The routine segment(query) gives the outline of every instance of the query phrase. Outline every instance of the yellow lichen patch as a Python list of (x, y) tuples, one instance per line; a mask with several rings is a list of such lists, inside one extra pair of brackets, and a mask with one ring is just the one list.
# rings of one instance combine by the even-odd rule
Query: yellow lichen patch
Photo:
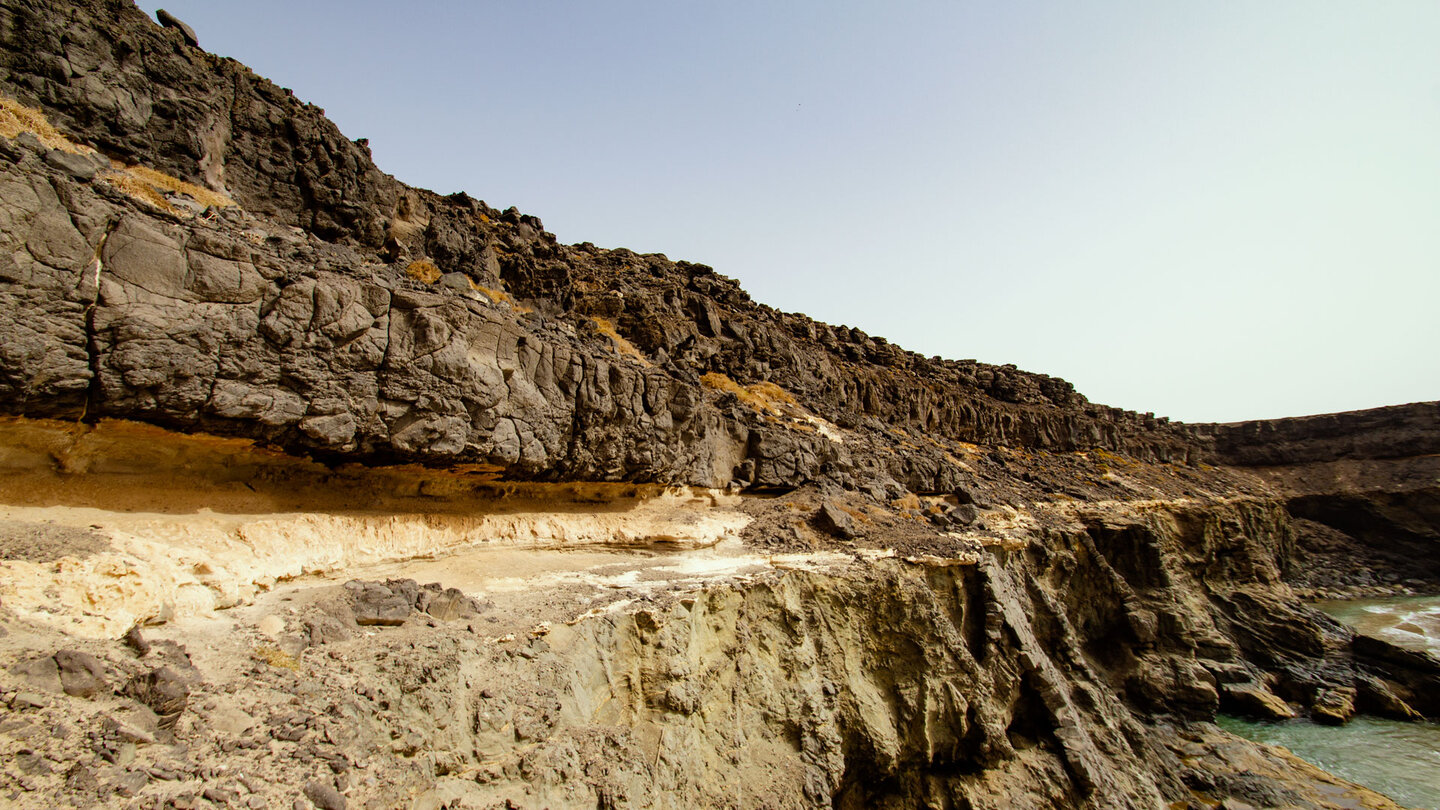
[(287, 669), (298, 672), (300, 668), (299, 662), (289, 653), (274, 647), (256, 647), (251, 653), (254, 658), (273, 667)]
[(1138, 468), (1142, 465), (1135, 459), (1099, 448), (1089, 450), (1087, 455), (1091, 458), (1096, 468), (1102, 473), (1109, 473), (1112, 468)]
[(651, 365), (644, 355), (637, 348), (621, 335), (617, 331), (614, 323), (606, 318), (598, 317), (589, 318), (595, 325), (598, 331), (612, 342), (613, 347), (617, 353), (637, 359), (643, 364), (647, 366)]
[(442, 274), (434, 262), (428, 259), (420, 259), (410, 263), (406, 269), (406, 275), (412, 279), (427, 284), (433, 284), (439, 280)]
[(702, 376), (701, 383), (707, 387), (734, 395), (744, 404), (758, 412), (773, 415), (781, 415), (785, 410), (785, 406), (795, 406), (797, 403), (793, 395), (774, 383), (764, 382), (743, 386), (721, 373), (711, 372)]
[(0, 95), (0, 137), (13, 138), (23, 132), (29, 132), (35, 135), (42, 144), (51, 149), (57, 149), (76, 154), (89, 154), (95, 150), (75, 143), (65, 136), (52, 126), (41, 111), (25, 106), (10, 98)]

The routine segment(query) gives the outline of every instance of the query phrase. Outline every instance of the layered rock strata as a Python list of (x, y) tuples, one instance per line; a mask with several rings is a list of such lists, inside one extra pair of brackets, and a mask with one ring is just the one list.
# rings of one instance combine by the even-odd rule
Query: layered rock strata
[(1223, 425), (1191, 426), (1196, 434), (1213, 442), (1213, 456), (1229, 464), (1243, 466), (1265, 481), (1286, 504), (1296, 530), (1299, 551), (1293, 558), (1290, 579), (1313, 593), (1328, 595), (1382, 593), (1397, 585), (1440, 592), (1440, 456), (1440, 402), (1426, 402), (1365, 411)]
[[(1177, 500), (988, 502), (969, 528), (945, 534), (884, 529), (886, 512), (841, 499), (863, 534), (853, 542), (788, 553), (761, 547), (663, 554), (637, 549), (587, 561), (570, 552), (501, 551), (488, 536), (447, 546), (448, 522), (417, 523), (408, 530), (412, 545), (434, 549), (432, 562), (397, 547), (389, 565), (321, 565), (294, 583), (273, 582), (210, 614), (180, 602), (121, 640), (89, 639), (43, 617), (45, 605), (7, 591), (0, 694), (8, 708), (0, 741), (20, 769), (0, 772), (0, 789), (19, 807), (252, 803), (343, 800), (345, 807), (841, 806), (1104, 807), (1212, 806), (1221, 799), (1261, 806), (1394, 807), (1383, 799), (1207, 725), (1217, 712), (1436, 714), (1440, 663), (1354, 636), (1296, 602), (1280, 576), (1294, 543), (1284, 505), (1274, 500), (1204, 496)], [(145, 515), (152, 542), (165, 542), (218, 593), (225, 554), (255, 541), (254, 521), (242, 515), (233, 539), (200, 543), (188, 505)], [(808, 488), (784, 497), (690, 508), (691, 514), (740, 508), (766, 536), (803, 531), (811, 513)], [(314, 560), (355, 541), (350, 526), (313, 523), (304, 547)], [(93, 500), (77, 518), (105, 537), (135, 519)], [(100, 542), (84, 550), (72, 544), (57, 573), (113, 552)], [(107, 464), (92, 456), (90, 473), (70, 473), (72, 502)], [(459, 508), (469, 496), (453, 483), (422, 497)], [(450, 579), (422, 588), (396, 574)], [(75, 607), (63, 599), (47, 607), (58, 620)], [(338, 583), (361, 570), (379, 581)], [(591, 508), (609, 508), (595, 490)]]

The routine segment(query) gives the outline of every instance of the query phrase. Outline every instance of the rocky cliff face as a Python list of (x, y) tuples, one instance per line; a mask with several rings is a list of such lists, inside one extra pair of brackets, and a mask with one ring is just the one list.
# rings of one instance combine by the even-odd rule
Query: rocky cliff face
[[(1065, 382), (1004, 367), (921, 358), (852, 328), (830, 326), (754, 304), (733, 282), (706, 267), (618, 250), (559, 245), (535, 217), (498, 211), (462, 194), (445, 198), (403, 186), (375, 169), (361, 145), (346, 140), (321, 114), (233, 62), (201, 52), (125, 3), (4, 3), (4, 92), (58, 126), (66, 143), (17, 139), (6, 146), (8, 319), (19, 339), (4, 358), (4, 391), (12, 414), (120, 418), (258, 438), (296, 452), (374, 460), (486, 464), (510, 478), (633, 480), (784, 488), (826, 476), (841, 483), (892, 479), (915, 491), (946, 491), (962, 477), (942, 452), (907, 435), (1058, 450), (1098, 447), (1156, 459), (1186, 459), (1194, 443), (1186, 432), (1151, 418), (1089, 404)], [(854, 441), (838, 445), (814, 429), (815, 418), (856, 430)]]
[(1406, 458), (1440, 453), (1440, 402), (1424, 402), (1353, 412), (1215, 425), (1192, 425), (1194, 432), (1212, 440), (1214, 456), (1223, 463), (1246, 466), (1290, 466), (1347, 460)]
[[(0, 790), (18, 805), (240, 806), (304, 800), (318, 806), (1214, 807), (1221, 799), (1268, 806), (1387, 807), (1385, 800), (1209, 726), (1217, 711), (1344, 720), (1357, 710), (1405, 718), (1440, 714), (1440, 663), (1359, 638), (1300, 603), (1295, 590), (1440, 588), (1433, 550), (1440, 533), (1435, 403), (1274, 422), (1189, 426), (1091, 404), (1063, 381), (1007, 367), (920, 357), (870, 335), (757, 305), (731, 280), (702, 265), (557, 241), (535, 217), (407, 187), (382, 172), (315, 107), (152, 21), (126, 0), (0, 1), (0, 507), (0, 656), (0, 743), (16, 766), (0, 772)], [(404, 582), (431, 558), (476, 601)], [(551, 546), (645, 552), (641, 561), (545, 557)], [(132, 619), (164, 643), (113, 640)], [(392, 577), (344, 589), (325, 578)]]
[(1357, 584), (1373, 588), (1405, 581), (1411, 586), (1440, 591), (1440, 566), (1435, 553), (1440, 534), (1440, 403), (1428, 402), (1355, 412), (1235, 424), (1194, 426), (1197, 434), (1212, 439), (1214, 456), (1231, 464), (1246, 466), (1282, 496), (1293, 519), (1302, 553), (1297, 555), (1291, 578), (1313, 592), (1342, 592)]

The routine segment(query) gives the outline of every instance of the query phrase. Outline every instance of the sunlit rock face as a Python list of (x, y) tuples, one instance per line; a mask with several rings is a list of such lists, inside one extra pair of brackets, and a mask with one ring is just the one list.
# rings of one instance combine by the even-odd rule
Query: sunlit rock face
[(13, 806), (624, 807), (920, 807), (1394, 806), (1381, 797), (1210, 725), (1218, 712), (1344, 720), (1358, 712), (1405, 718), (1440, 715), (1440, 664), (1354, 633), (1306, 607), (1298, 597), (1437, 589), (1437, 404), (1293, 420), (1194, 427), (1091, 404), (1064, 381), (1003, 366), (920, 357), (860, 331), (770, 309), (706, 266), (556, 241), (535, 217), (400, 185), (311, 105), (196, 44), (205, 40), (171, 17), (162, 28), (128, 2), (0, 2), (0, 669), (0, 794)]

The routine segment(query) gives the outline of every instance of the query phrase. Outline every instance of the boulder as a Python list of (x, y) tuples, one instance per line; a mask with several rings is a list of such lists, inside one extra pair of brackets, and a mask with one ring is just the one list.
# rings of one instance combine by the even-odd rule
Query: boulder
[(44, 158), (47, 163), (82, 181), (88, 181), (94, 178), (97, 173), (105, 165), (92, 154), (83, 154), (57, 149), (46, 151)]
[(78, 697), (91, 698), (109, 690), (105, 675), (104, 665), (91, 654), (70, 650), (62, 650), (54, 655), (63, 691), (69, 695)]
[(19, 661), (10, 668), (10, 673), (31, 689), (47, 692), (61, 692), (62, 688), (58, 667), (54, 657), (49, 656), (31, 658)]
[(974, 523), (979, 518), (979, 512), (976, 506), (970, 503), (963, 503), (947, 511), (947, 516), (951, 524), (960, 527), (965, 527)]
[(306, 797), (320, 810), (345, 810), (347, 805), (344, 797), (331, 785), (317, 779), (306, 784), (303, 790)]
[(351, 633), (340, 621), (328, 616), (324, 616), (308, 622), (306, 626), (309, 644), (315, 646), (345, 641), (350, 637)]
[(189, 26), (163, 9), (157, 9), (156, 14), (157, 21), (164, 27), (176, 30), (180, 33), (188, 45), (199, 48), (198, 39), (193, 29)]
[(364, 626), (398, 626), (404, 624), (414, 608), (415, 601), (404, 592), (396, 593), (394, 589), (378, 582), (351, 581), (345, 584), (351, 595), (353, 616), (357, 624)]
[(1297, 716), (1297, 712), (1286, 702), (1261, 685), (1254, 683), (1227, 683), (1220, 687), (1221, 706), (1222, 710), (1242, 715), (1264, 719), (1277, 720), (1289, 719)]
[(854, 539), (857, 535), (852, 517), (832, 501), (826, 501), (817, 512), (814, 518), (816, 527), (830, 535), (847, 540)]
[(461, 591), (455, 588), (447, 588), (442, 592), (431, 597), (424, 611), (431, 616), (442, 621), (447, 621), (463, 618), (474, 615), (477, 611), (474, 602)]
[(1321, 690), (1313, 702), (1310, 710), (1311, 716), (1316, 722), (1331, 725), (1341, 725), (1352, 719), (1356, 711), (1355, 704), (1357, 690), (1352, 687), (1335, 687)]
[(122, 639), (125, 644), (135, 651), (138, 656), (143, 657), (150, 652), (151, 646), (149, 642), (144, 638), (142, 633), (138, 624), (132, 626)]
[(153, 710), (158, 717), (159, 729), (172, 730), (188, 703), (189, 685), (179, 673), (167, 666), (137, 675), (128, 682), (123, 692)]

